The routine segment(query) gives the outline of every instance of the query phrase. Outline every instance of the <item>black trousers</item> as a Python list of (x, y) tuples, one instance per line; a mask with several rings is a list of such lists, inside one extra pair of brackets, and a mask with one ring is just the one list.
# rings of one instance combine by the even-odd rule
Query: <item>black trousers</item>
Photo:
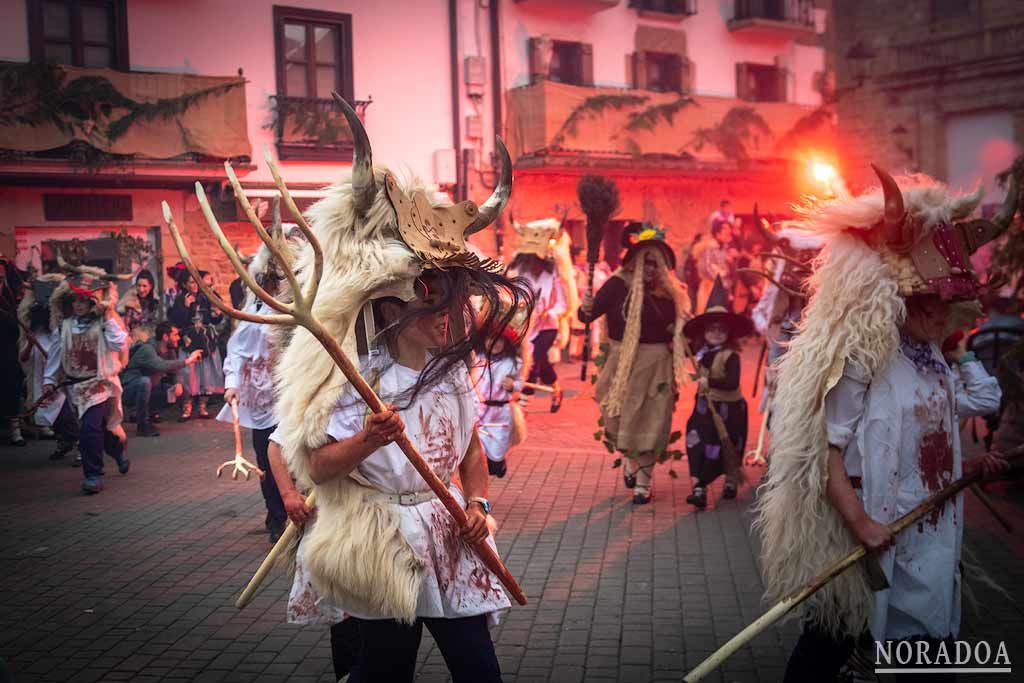
[(532, 367), (527, 382), (535, 382), (539, 379), (543, 384), (552, 385), (558, 381), (557, 373), (548, 358), (548, 352), (553, 345), (557, 338), (558, 330), (545, 330), (538, 333), (533, 342)]
[(260, 482), (261, 491), (264, 498), (267, 511), (268, 528), (275, 528), (279, 532), (283, 531), (287, 518), (282, 498), (272, 473), (268, 457), (269, 437), (277, 426), (273, 426), (265, 429), (252, 429), (253, 446), (256, 456), (258, 467), (267, 474)]
[(409, 627), (394, 620), (372, 620), (350, 619), (358, 624), (361, 643), (359, 659), (349, 678), (350, 683), (393, 683), (414, 681), (416, 659), (424, 624), (435, 639), (455, 683), (500, 683), (502, 679), (492, 640), (487, 626), (486, 615), (458, 618), (420, 618)]
[(340, 679), (350, 673), (358, 660), (361, 648), (360, 643), (359, 624), (357, 619), (348, 618), (331, 626), (330, 631), (330, 637), (333, 667), (336, 680)]

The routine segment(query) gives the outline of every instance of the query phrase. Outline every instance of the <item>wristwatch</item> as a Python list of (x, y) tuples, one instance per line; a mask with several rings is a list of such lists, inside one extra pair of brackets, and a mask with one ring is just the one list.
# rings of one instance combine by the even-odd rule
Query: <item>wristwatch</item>
[(485, 498), (477, 496), (469, 498), (467, 504), (476, 502), (481, 506), (485, 514), (489, 515), (491, 511), (492, 507), (490, 502)]

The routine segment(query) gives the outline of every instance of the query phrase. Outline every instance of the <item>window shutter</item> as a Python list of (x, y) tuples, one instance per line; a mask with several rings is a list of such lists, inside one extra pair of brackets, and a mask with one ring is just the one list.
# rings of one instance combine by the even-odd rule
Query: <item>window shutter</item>
[(549, 57), (547, 53), (550, 49), (550, 39), (543, 37), (531, 37), (528, 41), (530, 80), (530, 84), (545, 80), (549, 77), (548, 69), (550, 64)]
[(669, 56), (669, 63), (672, 74), (672, 84), (674, 91), (680, 93), (684, 92), (684, 73), (683, 75), (684, 66), (682, 58), (677, 54), (673, 54)]
[(751, 100), (751, 95), (749, 87), (749, 80), (748, 65), (745, 63), (736, 63), (736, 95), (738, 99), (745, 100)]
[(694, 89), (695, 71), (695, 64), (690, 60), (684, 57), (680, 57), (680, 79), (681, 93), (688, 94), (692, 93)]
[(641, 50), (632, 54), (633, 70), (633, 84), (635, 89), (648, 89), (647, 75), (646, 54)]
[(776, 68), (775, 73), (775, 96), (776, 101), (783, 102), (787, 102), (787, 71), (783, 68)]
[(585, 86), (594, 86), (593, 65), (593, 44), (579, 43), (581, 71), (581, 84)]

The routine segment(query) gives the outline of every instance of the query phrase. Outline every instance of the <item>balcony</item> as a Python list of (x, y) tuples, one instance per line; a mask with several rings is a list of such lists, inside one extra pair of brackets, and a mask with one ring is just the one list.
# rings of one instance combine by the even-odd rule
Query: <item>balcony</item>
[(514, 0), (515, 3), (530, 7), (541, 7), (548, 6), (561, 9), (574, 8), (590, 12), (597, 12), (617, 6), (621, 0)]
[(176, 167), (195, 167), (229, 159), (244, 163), (251, 158), (251, 146), (248, 139), (244, 79), (239, 76), (217, 77), (167, 73), (126, 72), (48, 64), (0, 63), (0, 98), (5, 104), (0, 114), (0, 154), (5, 165), (38, 166), (42, 173), (85, 167), (93, 171), (116, 169), (139, 175), (170, 172)]
[[(279, 159), (284, 160), (307, 160), (352, 161), (352, 144), (350, 131), (346, 121), (333, 99), (305, 98), (278, 96), (272, 96), (272, 120), (266, 127), (274, 130)], [(356, 100), (352, 104), (360, 118), (364, 117), (366, 109), (372, 100)]]
[(757, 37), (776, 38), (783, 37), (791, 39), (813, 38), (816, 32), (814, 14), (813, 0), (735, 0), (734, 17), (728, 21), (729, 32)]
[(638, 11), (639, 17), (669, 21), (678, 22), (685, 18), (696, 14), (698, 10), (697, 0), (630, 0), (629, 7)]
[(648, 90), (584, 87), (544, 81), (510, 90), (507, 94), (508, 115), (505, 139), (518, 168), (601, 163), (647, 168), (668, 167), (722, 168), (787, 157), (795, 124), (814, 112), (812, 107), (783, 102), (751, 102), (730, 98), (655, 92)]

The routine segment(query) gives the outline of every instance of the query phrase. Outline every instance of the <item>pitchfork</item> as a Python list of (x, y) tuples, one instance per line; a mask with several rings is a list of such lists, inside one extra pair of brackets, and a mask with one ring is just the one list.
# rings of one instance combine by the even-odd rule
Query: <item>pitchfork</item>
[[(238, 310), (215, 295), (203, 281), (185, 246), (167, 203), (162, 204), (164, 216), (176, 247), (189, 272), (213, 305), (231, 317), (252, 322), (279, 325), (299, 325), (307, 329), (321, 344), (374, 414), (384, 412), (386, 407), (342, 349), (339, 343), (312, 311), (324, 266), (323, 250), (319, 241), (295, 204), (268, 150), (264, 148), (265, 159), (284, 202), (314, 252), (313, 272), (304, 290), (300, 286), (283, 253), (264, 227), (249, 201), (229, 163), (225, 161), (225, 170), (239, 204), (276, 261), (288, 282), (294, 301), (289, 303), (277, 299), (262, 288), (248, 271), (216, 220), (201, 184), (196, 182), (196, 195), (210, 228), (242, 281), (277, 314), (263, 315)], [(395, 441), (409, 461), (426, 482), (461, 528), (468, 522), (466, 512), (420, 454), (404, 432)], [(482, 561), (497, 577), (519, 604), (526, 605), (526, 598), (494, 549), (483, 539), (472, 546)], [(236, 605), (243, 606), (269, 568), (282, 543), (294, 535), (293, 525), (290, 521), (288, 528), (262, 565)]]
[(235, 439), (235, 454), (234, 459), (225, 462), (218, 467), (216, 474), (219, 479), (225, 468), (232, 466), (231, 477), (235, 481), (240, 473), (248, 481), (254, 471), (262, 481), (265, 476), (264, 471), (243, 457), (243, 453), (239, 417), (237, 407), (239, 399), (235, 398), (230, 402), (230, 406), (233, 418), (233, 428)]

